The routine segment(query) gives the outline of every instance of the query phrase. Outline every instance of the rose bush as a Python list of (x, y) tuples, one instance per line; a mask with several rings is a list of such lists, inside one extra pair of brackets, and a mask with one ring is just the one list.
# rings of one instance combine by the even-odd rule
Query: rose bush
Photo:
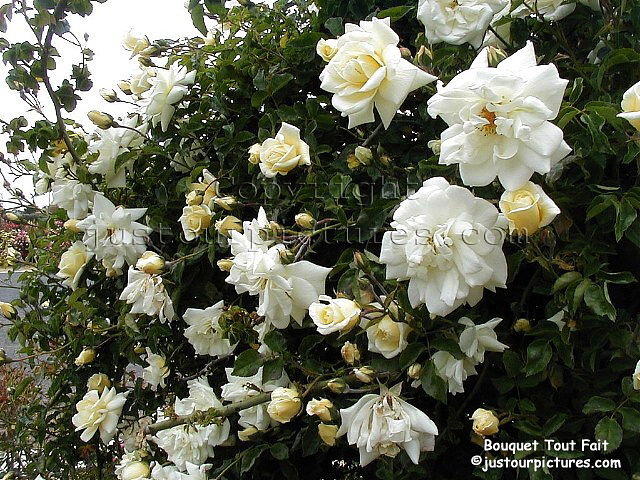
[[(21, 298), (1, 307), (11, 338), (21, 345), (15, 358), (0, 357), (0, 363), (26, 363), (33, 374), (5, 391), (23, 402), (12, 426), (12, 470), (26, 479), (96, 478), (192, 480), (250, 478), (486, 478), (628, 478), (640, 471), (640, 342), (637, 252), (640, 245), (639, 135), (637, 130), (640, 6), (635, 2), (535, 2), (400, 0), (277, 0), (272, 7), (243, 0), (235, 6), (215, 0), (189, 0), (186, 7), (202, 37), (170, 40), (128, 34), (123, 45), (141, 68), (127, 73), (90, 116), (97, 130), (88, 134), (67, 117), (91, 83), (88, 47), (80, 42), (83, 58), (59, 84), (50, 79), (60, 38), (73, 39), (66, 17), (91, 14), (92, 0), (25, 0), (0, 7), (0, 28), (18, 14), (27, 18), (37, 38), (16, 43), (0, 39), (3, 59), (11, 68), (6, 82), (28, 102), (52, 101), (56, 118), (30, 122), (23, 117), (2, 123), (8, 138), (4, 160), (14, 172), (33, 175), (38, 193), (52, 192), (53, 209), (40, 210), (15, 188), (13, 222), (31, 224), (29, 253), (13, 267), (31, 267), (20, 273)], [(529, 466), (486, 471), (470, 462), (473, 455), (515, 459), (509, 452), (482, 452), (486, 437), (506, 442), (589, 439), (608, 442), (601, 451), (535, 451), (527, 459), (557, 458), (563, 465), (552, 470)], [(577, 469), (567, 461), (616, 461), (607, 468)], [(115, 119), (108, 110), (114, 102), (126, 102), (131, 115)], [(24, 390), (36, 380), (46, 393), (26, 402)]]

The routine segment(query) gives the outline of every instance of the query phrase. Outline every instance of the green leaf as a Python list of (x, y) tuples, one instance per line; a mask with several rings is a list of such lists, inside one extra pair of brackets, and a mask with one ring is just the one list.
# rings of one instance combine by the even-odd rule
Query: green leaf
[(447, 394), (448, 390), (447, 383), (437, 375), (433, 361), (429, 361), (423, 371), (420, 379), (424, 392), (428, 395), (445, 404), (447, 403)]
[(618, 410), (622, 415), (622, 426), (624, 430), (640, 433), (640, 412), (634, 408), (628, 407), (622, 407)]
[(595, 428), (595, 439), (608, 442), (604, 451), (610, 452), (618, 448), (622, 442), (623, 432), (619, 424), (614, 419), (607, 417), (603, 417), (598, 423)]
[(397, 6), (380, 11), (376, 16), (381, 19), (385, 18), (390, 17), (392, 22), (394, 22), (402, 18), (410, 12), (416, 8), (412, 6)]
[(239, 454), (243, 456), (240, 465), (240, 473), (241, 475), (247, 472), (252, 468), (256, 461), (263, 452), (269, 448), (269, 445), (260, 445), (248, 449)]
[(277, 358), (269, 360), (264, 363), (263, 368), (262, 382), (265, 383), (269, 381), (277, 380), (282, 377), (282, 374), (284, 366), (284, 359), (281, 357), (277, 357)]
[(615, 410), (616, 405), (614, 401), (610, 399), (598, 396), (594, 396), (589, 399), (585, 405), (582, 410), (584, 414), (590, 414), (596, 412), (607, 412)]
[(264, 343), (272, 350), (275, 352), (280, 353), (285, 351), (287, 346), (286, 340), (282, 333), (276, 330), (273, 330), (266, 335), (264, 339)]
[(552, 350), (547, 339), (539, 339), (530, 344), (527, 349), (527, 362), (525, 368), (526, 375), (530, 376), (540, 372), (545, 369), (552, 357)]
[(568, 415), (563, 413), (558, 413), (545, 422), (543, 427), (544, 435), (548, 437), (554, 434), (558, 430), (560, 429), (568, 417)]
[(263, 362), (263, 359), (257, 350), (249, 349), (241, 353), (236, 359), (232, 375), (244, 377), (255, 375), (258, 371)]
[(611, 321), (615, 321), (616, 317), (616, 312), (615, 308), (605, 296), (603, 288), (595, 284), (591, 284), (585, 291), (584, 296), (584, 300), (587, 306), (596, 314), (602, 316), (607, 316)]
[(617, 215), (615, 226), (615, 237), (617, 242), (619, 242), (625, 232), (631, 225), (637, 217), (637, 212), (635, 208), (625, 199), (623, 199), (618, 210)]
[(344, 26), (342, 17), (335, 17), (333, 18), (329, 18), (325, 23), (325, 27), (330, 31), (332, 35), (337, 36), (341, 36), (344, 32)]
[(272, 95), (277, 92), (283, 88), (294, 78), (292, 74), (287, 73), (285, 74), (274, 75), (271, 80), (270, 85), (270, 89)]
[(289, 456), (289, 449), (286, 444), (282, 443), (283, 442), (279, 442), (274, 444), (270, 448), (270, 452), (273, 457), (278, 460), (286, 460)]
[(511, 350), (506, 350), (503, 354), (502, 358), (505, 369), (509, 377), (513, 377), (517, 376), (520, 372), (523, 366), (522, 360), (519, 354)]
[(202, 34), (206, 36), (208, 32), (204, 19), (204, 7), (200, 4), (195, 5), (190, 11), (191, 17), (193, 24)]

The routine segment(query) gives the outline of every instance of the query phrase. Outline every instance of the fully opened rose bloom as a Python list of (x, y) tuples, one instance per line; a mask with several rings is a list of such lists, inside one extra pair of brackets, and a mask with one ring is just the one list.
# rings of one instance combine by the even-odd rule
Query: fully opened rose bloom
[(61, 256), (58, 266), (59, 271), (56, 274), (56, 276), (63, 279), (63, 285), (75, 290), (88, 262), (92, 256), (82, 241), (76, 241)]
[(370, 21), (361, 21), (359, 26), (354, 24), (345, 24), (345, 34), (338, 38), (336, 46), (337, 50), (320, 75), (321, 88), (333, 94), (332, 105), (345, 116), (349, 116), (349, 128), (375, 121), (374, 108), (378, 111), (385, 128), (388, 128), (394, 116), (410, 92), (433, 82), (437, 78), (423, 71), (403, 58), (398, 47), (399, 37), (391, 28), (389, 18), (382, 19), (374, 18)]
[(174, 63), (165, 69), (160, 68), (156, 69), (156, 75), (146, 80), (152, 85), (152, 89), (146, 92), (144, 104), (146, 116), (151, 120), (154, 127), (160, 122), (163, 133), (167, 131), (171, 119), (176, 110), (174, 105), (180, 101), (188, 92), (188, 86), (195, 82), (196, 71), (188, 72), (187, 68)]
[(228, 355), (233, 352), (237, 344), (232, 345), (228, 338), (223, 338), (223, 333), (219, 323), (220, 317), (224, 311), (224, 301), (220, 301), (214, 305), (205, 309), (188, 308), (182, 317), (189, 326), (184, 330), (184, 335), (194, 348), (195, 352), (199, 355), (209, 355), (217, 357), (222, 357)]
[(325, 335), (338, 331), (342, 333), (348, 332), (355, 326), (359, 319), (361, 310), (357, 303), (349, 299), (343, 298), (339, 298), (333, 299), (325, 295), (321, 295), (318, 302), (312, 303), (309, 307), (309, 314), (317, 329), (320, 334)]
[[(230, 421), (226, 418), (222, 424), (213, 424), (205, 426), (198, 425), (189, 427), (182, 425), (158, 432), (152, 440), (166, 452), (169, 461), (173, 462), (180, 471), (188, 470), (189, 463), (199, 466), (204, 464), (207, 459), (214, 456), (214, 447), (224, 443), (229, 437)], [(219, 408), (223, 406), (204, 377), (188, 382), (189, 397), (182, 399), (176, 399), (174, 407), (175, 413), (181, 416), (190, 415), (196, 412), (205, 412), (211, 408)]]
[(476, 434), (484, 436), (493, 435), (499, 431), (499, 420), (492, 411), (480, 408), (478, 408), (473, 413), (471, 417), (473, 424), (472, 428)]
[(624, 93), (622, 102), (621, 103), (621, 107), (624, 112), (619, 114), (616, 116), (623, 118), (629, 122), (632, 126), (638, 130), (640, 130), (640, 82), (635, 84)]
[(300, 138), (300, 129), (287, 123), (283, 122), (280, 129), (274, 138), (270, 138), (266, 140), (260, 145), (254, 145), (250, 150), (250, 161), (254, 162), (256, 158), (259, 158), (259, 166), (263, 174), (268, 178), (273, 178), (278, 174), (285, 175), (297, 166), (310, 165), (311, 161), (309, 146)]
[(385, 315), (380, 319), (375, 319), (372, 321), (363, 320), (361, 324), (366, 330), (368, 342), (368, 351), (375, 353), (379, 353), (386, 358), (392, 358), (398, 355), (407, 347), (408, 343), (407, 338), (411, 330), (408, 324), (394, 321), (389, 315)]
[(195, 205), (193, 206), (184, 206), (182, 215), (179, 220), (183, 229), (183, 233), (186, 241), (190, 241), (194, 240), (207, 230), (210, 227), (212, 219), (212, 213), (208, 206), (204, 205)]
[(425, 25), (425, 35), (430, 44), (442, 42), (457, 45), (469, 43), (476, 48), (480, 46), (484, 35), (495, 14), (503, 9), (507, 5), (507, 0), (459, 0), (455, 1), (445, 0), (419, 0), (417, 17)]
[(574, 11), (576, 7), (576, 3), (563, 0), (533, 0), (522, 3), (511, 12), (511, 17), (520, 18), (531, 16), (541, 21), (557, 21), (563, 19)]
[(560, 212), (560, 210), (550, 197), (544, 192), (540, 186), (529, 181), (517, 190), (509, 191), (505, 191), (502, 195), (499, 203), (500, 209), (508, 221), (510, 233), (518, 232), (529, 235), (534, 233), (541, 228), (550, 224), (553, 220)]
[(459, 323), (468, 327), (460, 334), (459, 343), (462, 352), (468, 357), (473, 358), (476, 362), (480, 363), (484, 361), (484, 355), (485, 351), (496, 352), (503, 352), (508, 346), (502, 343), (497, 340), (497, 335), (494, 330), (498, 324), (503, 320), (499, 318), (495, 318), (483, 324), (476, 325), (468, 318), (464, 317), (459, 320)]
[(129, 128), (110, 128), (106, 130), (101, 129), (97, 129), (95, 133), (99, 139), (89, 144), (89, 153), (98, 153), (98, 157), (89, 164), (88, 169), (91, 173), (99, 174), (104, 176), (109, 188), (117, 188), (126, 186), (126, 171), (133, 166), (130, 161), (117, 166), (117, 161), (119, 156), (141, 146), (144, 141), (144, 135), (146, 132), (146, 125), (139, 126), (140, 118), (138, 115), (134, 115), (122, 122), (122, 125)]
[(360, 453), (360, 465), (365, 466), (380, 456), (395, 457), (403, 448), (413, 463), (418, 464), (421, 451), (433, 451), (435, 444), (435, 437), (438, 433), (438, 429), (431, 419), (424, 413), (400, 398), (401, 383), (388, 390), (381, 386), (381, 394), (366, 394), (359, 401), (349, 408), (340, 410), (342, 423), (338, 431), (337, 436), (347, 435), (347, 440), (350, 445), (356, 445)]
[[(264, 392), (272, 392), (278, 388), (288, 386), (290, 382), (289, 378), (284, 370), (279, 379), (262, 382), (263, 367), (260, 367), (258, 371), (255, 375), (248, 377), (232, 376), (232, 368), (225, 369), (228, 383), (222, 386), (221, 396), (225, 401), (232, 402), (237, 402), (242, 401)], [(254, 428), (258, 430), (265, 430), (276, 423), (269, 415), (267, 411), (268, 404), (261, 404), (238, 412), (240, 416), (238, 423), (242, 428)]]
[(128, 283), (122, 292), (119, 298), (132, 306), (130, 312), (134, 314), (145, 314), (151, 316), (158, 316), (161, 322), (171, 321), (175, 315), (171, 299), (165, 289), (163, 282), (162, 277), (155, 275), (150, 275), (130, 267), (128, 273)]
[(59, 179), (53, 182), (51, 203), (65, 210), (70, 219), (81, 219), (86, 218), (95, 194), (91, 186), (72, 179)]
[(121, 270), (125, 263), (134, 266), (138, 259), (146, 250), (146, 238), (152, 230), (148, 227), (136, 221), (146, 213), (146, 208), (140, 208), (126, 209), (121, 206), (117, 207), (102, 195), (97, 193), (95, 196), (91, 215), (77, 224), (78, 228), (84, 232), (83, 241), (89, 252), (93, 252), (98, 260), (109, 270), (121, 275)]
[(76, 404), (77, 413), (73, 416), (72, 421), (77, 431), (83, 431), (80, 437), (84, 442), (89, 442), (98, 431), (103, 444), (108, 444), (114, 437), (119, 418), (126, 400), (127, 393), (117, 393), (114, 387), (110, 389), (104, 389), (100, 395), (96, 390), (91, 390), (86, 393), (81, 401)]
[(225, 282), (235, 285), (237, 294), (247, 292), (251, 295), (259, 295), (258, 315), (265, 316), (267, 328), (261, 333), (266, 334), (271, 326), (280, 329), (286, 328), (292, 318), (300, 325), (309, 307), (324, 293), (326, 278), (331, 269), (319, 266), (307, 261), (300, 261), (289, 264), (282, 264), (282, 253), (286, 248), (281, 244), (274, 245), (272, 240), (261, 240), (260, 231), (269, 225), (264, 211), (261, 207), (258, 217), (251, 222), (244, 222), (242, 234), (236, 231), (231, 231), (230, 243), (233, 263)]
[(448, 352), (444, 351), (439, 351), (432, 356), (437, 375), (447, 382), (448, 386), (448, 391), (453, 395), (464, 392), (463, 382), (470, 376), (478, 374), (475, 368), (476, 362), (470, 358), (458, 359)]
[(504, 237), (496, 226), (498, 215), (496, 208), (487, 201), (476, 197), (466, 188), (450, 185), (443, 177), (435, 177), (424, 182), (423, 187), (400, 204), (394, 215), (391, 225), (395, 230), (384, 233), (380, 261), (386, 264), (386, 279), (409, 280), (408, 295), (412, 307), (424, 303), (431, 314), (445, 316), (463, 304), (476, 305), (482, 297), (484, 288), (494, 291), (496, 287), (504, 287), (507, 276), (506, 259), (501, 249)]
[(487, 49), (482, 50), (469, 69), (457, 75), (445, 86), (439, 82), (437, 93), (428, 100), (428, 112), (433, 118), (440, 116), (449, 126), (441, 135), (441, 147), (439, 163), (447, 165), (458, 164), (463, 182), (470, 186), (484, 186), (492, 182), (497, 176), (505, 189), (515, 191), (528, 181), (534, 172), (545, 174), (549, 172), (552, 166), (567, 155), (571, 149), (564, 141), (562, 130), (549, 122), (557, 116), (568, 81), (561, 79), (555, 65), (537, 65), (533, 44), (528, 42), (526, 46), (498, 64), (496, 68), (489, 67)]
[(166, 362), (165, 358), (160, 355), (152, 353), (152, 352), (148, 347), (146, 348), (147, 356), (146, 361), (149, 365), (143, 369), (143, 378), (152, 388), (156, 388), (159, 386), (164, 388), (166, 386), (165, 381), (166, 377), (168, 377), (170, 372)]

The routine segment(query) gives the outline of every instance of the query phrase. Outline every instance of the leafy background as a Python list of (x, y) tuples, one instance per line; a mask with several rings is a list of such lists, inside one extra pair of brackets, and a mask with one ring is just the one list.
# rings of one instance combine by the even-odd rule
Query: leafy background
[[(541, 22), (534, 18), (513, 20), (510, 53), (532, 40), (541, 63), (553, 62), (570, 82), (557, 121), (573, 151), (550, 175), (534, 178), (563, 210), (553, 224), (525, 242), (516, 239), (504, 245), (509, 263), (508, 289), (486, 294), (476, 309), (461, 308), (446, 318), (431, 319), (424, 308), (410, 309), (403, 284), (384, 281), (384, 269), (373, 261), (393, 208), (425, 179), (439, 175), (461, 185), (455, 167), (441, 166), (427, 144), (444, 130), (445, 124), (426, 115), (426, 101), (435, 91), (434, 83), (410, 95), (388, 130), (375, 133), (376, 123), (349, 130), (317, 80), (324, 63), (314, 52), (317, 40), (341, 35), (345, 23), (388, 16), (414, 62), (445, 82), (469, 66), (476, 54), (470, 46), (428, 45), (416, 17), (416, 2), (361, 0), (318, 0), (319, 13), (309, 13), (310, 2), (278, 0), (272, 9), (246, 1), (231, 10), (214, 0), (190, 0), (188, 7), (195, 25), (205, 34), (205, 18), (216, 18), (232, 31), (230, 40), (207, 47), (195, 39), (157, 42), (160, 54), (197, 71), (196, 82), (165, 133), (156, 128), (143, 148), (122, 156), (121, 161), (134, 160), (126, 189), (101, 189), (118, 205), (149, 208), (144, 222), (153, 227), (152, 244), (169, 260), (182, 258), (165, 277), (178, 315), (189, 307), (204, 308), (221, 299), (240, 308), (228, 320), (229, 334), (240, 340), (238, 367), (253, 373), (265, 360), (267, 373), (277, 377), (283, 366), (294, 381), (306, 384), (316, 376), (345, 371), (338, 350), (346, 338), (366, 349), (362, 331), (340, 339), (316, 335), (308, 325), (268, 336), (277, 358), (263, 359), (251, 349), (253, 297), (237, 296), (215, 264), (230, 253), (214, 232), (191, 244), (180, 240), (180, 217), (187, 187), (205, 167), (221, 178), (221, 190), (240, 199), (233, 215), (250, 220), (264, 204), (271, 219), (291, 228), (295, 214), (306, 210), (319, 219), (334, 218), (340, 226), (319, 237), (305, 258), (333, 269), (327, 289), (365, 300), (379, 283), (403, 307), (414, 330), (406, 351), (392, 361), (368, 352), (363, 359), (392, 384), (407, 378), (403, 371), (416, 360), (425, 364), (422, 389), (404, 388), (404, 397), (431, 417), (440, 428), (435, 450), (414, 467), (403, 453), (394, 460), (383, 458), (364, 469), (357, 467), (357, 451), (342, 441), (330, 449), (320, 444), (316, 420), (306, 416), (266, 432), (253, 443), (217, 448), (211, 479), (231, 464), (224, 478), (453, 478), (473, 475), (483, 478), (591, 478), (624, 479), (640, 471), (640, 393), (632, 389), (631, 372), (640, 357), (637, 284), (640, 235), (638, 169), (640, 137), (631, 126), (617, 116), (623, 92), (639, 79), (640, 3), (601, 1), (601, 13), (578, 4), (574, 13), (557, 23)], [(183, 335), (182, 319), (164, 326), (145, 316), (134, 318), (117, 298), (127, 279), (110, 279), (96, 264), (87, 270), (87, 287), (71, 293), (55, 277), (59, 256), (77, 236), (60, 228), (63, 210), (40, 217), (28, 260), (37, 270), (21, 274), (23, 314), (14, 320), (10, 334), (22, 347), (26, 361), (33, 373), (11, 390), (17, 399), (34, 380), (46, 394), (21, 405), (6, 449), (26, 456), (24, 472), (30, 479), (38, 472), (55, 473), (56, 478), (109, 478), (119, 446), (83, 445), (70, 422), (75, 403), (83, 396), (89, 375), (99, 372), (132, 389), (123, 414), (139, 417), (186, 395), (186, 378), (205, 370), (215, 390), (226, 381), (222, 368), (234, 365), (231, 359), (213, 365), (195, 354)], [(504, 422), (497, 438), (504, 440), (605, 438), (612, 444), (606, 457), (622, 459), (621, 470), (499, 471), (481, 472), (470, 465), (471, 456), (482, 453), (467, 418), (478, 406), (495, 410)], [(498, 338), (511, 347), (503, 355), (489, 354), (478, 375), (466, 381), (464, 394), (450, 396), (427, 359), (439, 349), (461, 354), (453, 338), (463, 314), (479, 322), (501, 316)], [(312, 151), (312, 166), (266, 182), (246, 159), (249, 146), (274, 135), (283, 121), (298, 126)], [(14, 119), (2, 127), (10, 136), (5, 156), (30, 171), (42, 166), (61, 133), (55, 122)], [(14, 45), (0, 38), (3, 60), (13, 67), (6, 82), (29, 98), (42, 89), (42, 46), (32, 39)], [(160, 395), (148, 390), (129, 373), (128, 364), (142, 365), (140, 344), (167, 357), (172, 373)], [(87, 64), (78, 64), (55, 92), (65, 111), (73, 111), (80, 93), (92, 87)], [(54, 0), (33, 0), (27, 13), (40, 39), (51, 24), (63, 35), (66, 21), (54, 18)], [(191, 175), (178, 174), (168, 165), (176, 153), (185, 154), (196, 139), (205, 149)], [(375, 153), (370, 166), (350, 170), (346, 159), (366, 141)], [(89, 367), (77, 368), (72, 362), (85, 345), (95, 347), (99, 356)], [(62, 15), (89, 15), (93, 7), (90, 0), (71, 0)], [(497, 184), (474, 189), (475, 194), (496, 203), (501, 192)], [(564, 308), (567, 325), (562, 331), (545, 320)], [(3, 23), (21, 6), (16, 1), (0, 8)], [(526, 333), (512, 329), (518, 318), (527, 318), (533, 327)], [(350, 406), (357, 397), (332, 395), (336, 407)], [(71, 135), (79, 155), (88, 149), (82, 135)], [(602, 41), (598, 64), (589, 63), (586, 56)], [(85, 182), (100, 183), (83, 165), (78, 177)], [(367, 261), (354, 264), (353, 253), (371, 252)], [(582, 452), (556, 453), (557, 457), (580, 456)]]

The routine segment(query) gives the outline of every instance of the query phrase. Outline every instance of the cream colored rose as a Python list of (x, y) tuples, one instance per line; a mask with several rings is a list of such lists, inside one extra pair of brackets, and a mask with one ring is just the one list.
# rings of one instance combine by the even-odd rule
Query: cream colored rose
[(334, 57), (338, 50), (337, 41), (336, 39), (322, 39), (317, 43), (316, 50), (317, 54), (326, 62), (328, 62)]
[(123, 44), (124, 48), (132, 52), (131, 58), (140, 53), (150, 45), (149, 39), (145, 36), (143, 37), (137, 36), (130, 30), (123, 39)]
[(624, 93), (622, 102), (621, 103), (621, 107), (624, 112), (619, 114), (616, 116), (623, 118), (629, 122), (632, 126), (638, 130), (640, 130), (640, 81), (630, 88)]
[(150, 251), (145, 251), (136, 264), (136, 269), (148, 274), (158, 274), (162, 273), (165, 267), (165, 260), (159, 255), (154, 252)]
[(361, 310), (359, 306), (353, 301), (348, 299), (342, 298), (333, 299), (325, 295), (321, 295), (318, 302), (312, 303), (309, 307), (309, 313), (320, 334), (325, 335), (338, 331), (343, 332), (348, 332), (355, 326), (360, 316)]
[(76, 289), (81, 276), (90, 257), (85, 245), (80, 241), (76, 241), (68, 250), (61, 255), (60, 261), (58, 266), (59, 270), (56, 275), (60, 278), (64, 279), (62, 283), (66, 286), (74, 290)]
[(95, 358), (96, 354), (95, 350), (91, 349), (84, 349), (77, 357), (74, 362), (76, 366), (80, 366), (88, 364), (92, 362)]
[(5, 318), (12, 318), (14, 314), (15, 315), (16, 311), (12, 304), (5, 302), (0, 302), (0, 311)]
[(324, 398), (322, 399), (313, 399), (308, 402), (306, 407), (306, 411), (308, 415), (312, 416), (316, 415), (323, 421), (331, 421), (331, 413), (330, 409), (333, 408), (333, 403), (328, 399)]
[(151, 474), (149, 465), (145, 462), (139, 461), (135, 461), (128, 464), (122, 469), (121, 474), (121, 480), (142, 480), (149, 479)]
[(421, 364), (417, 363), (414, 363), (408, 368), (407, 373), (408, 377), (415, 380), (419, 379), (421, 377), (422, 371), (423, 368)]
[(270, 178), (274, 177), (278, 174), (285, 175), (297, 166), (307, 165), (311, 164), (310, 152), (309, 147), (300, 137), (300, 129), (287, 123), (283, 123), (276, 137), (265, 140), (260, 148), (260, 168), (262, 172), (266, 177)]
[(271, 400), (267, 408), (267, 412), (272, 419), (280, 423), (287, 423), (300, 412), (302, 404), (299, 393), (296, 389), (290, 388), (278, 387), (271, 393)]
[(501, 197), (499, 204), (501, 211), (505, 216), (509, 223), (509, 228), (511, 233), (516, 232), (523, 234), (531, 235), (542, 227), (549, 225), (560, 212), (560, 210), (550, 197), (544, 192), (540, 186), (528, 181), (521, 188), (511, 191), (505, 191)]
[(344, 343), (341, 349), (341, 354), (343, 359), (347, 364), (352, 365), (356, 362), (360, 360), (360, 352), (356, 344), (352, 344), (352, 343), (348, 341)]
[(111, 382), (107, 375), (100, 373), (98, 374), (94, 374), (88, 379), (87, 384), (87, 390), (96, 390), (99, 394), (106, 388), (111, 388)]
[(252, 145), (249, 150), (249, 162), (253, 164), (258, 164), (260, 161), (260, 154), (262, 149), (262, 145), (259, 143)]
[(215, 225), (216, 230), (221, 234), (227, 237), (231, 237), (231, 231), (243, 232), (243, 225), (241, 220), (234, 216), (227, 216), (222, 219), (217, 221)]
[[(219, 184), (217, 178), (206, 169), (204, 169), (198, 182), (191, 183), (190, 187), (190, 191), (187, 195), (187, 202), (189, 205), (202, 204), (210, 208), (213, 207), (212, 202), (219, 194)], [(195, 203), (195, 199), (201, 195), (202, 199), (199, 203)]]
[(366, 328), (367, 337), (369, 342), (368, 347), (369, 351), (382, 354), (386, 358), (392, 358), (396, 356), (404, 350), (408, 344), (407, 337), (411, 330), (409, 326), (403, 322), (395, 322), (389, 315), (385, 315), (381, 320)]
[(226, 272), (230, 272), (234, 264), (233, 260), (229, 259), (222, 259), (218, 261), (217, 260), (217, 265), (220, 270)]
[(79, 220), (75, 219), (70, 219), (66, 221), (65, 221), (63, 225), (64, 228), (70, 231), (75, 233), (79, 233), (81, 231), (77, 226)]
[(473, 429), (476, 434), (483, 436), (493, 435), (499, 431), (499, 420), (492, 411), (480, 408), (479, 408), (474, 411), (471, 417), (473, 421)]
[(127, 84), (129, 92), (139, 96), (150, 89), (152, 85), (148, 80), (156, 76), (156, 72), (155, 68), (151, 67), (141, 67), (141, 69), (132, 76)]
[(183, 213), (179, 220), (181, 222), (185, 238), (187, 241), (191, 241), (201, 235), (204, 231), (208, 229), (211, 224), (212, 216), (211, 210), (205, 205), (196, 205), (192, 206), (185, 206), (183, 209)]
[(214, 200), (214, 204), (221, 208), (228, 211), (232, 210), (236, 205), (237, 204), (237, 200), (235, 197), (231, 196), (225, 196), (221, 197), (216, 197)]
[(318, 426), (318, 432), (320, 437), (325, 444), (329, 446), (334, 446), (336, 442), (336, 438), (338, 430), (338, 427), (335, 425), (331, 425), (320, 423)]

